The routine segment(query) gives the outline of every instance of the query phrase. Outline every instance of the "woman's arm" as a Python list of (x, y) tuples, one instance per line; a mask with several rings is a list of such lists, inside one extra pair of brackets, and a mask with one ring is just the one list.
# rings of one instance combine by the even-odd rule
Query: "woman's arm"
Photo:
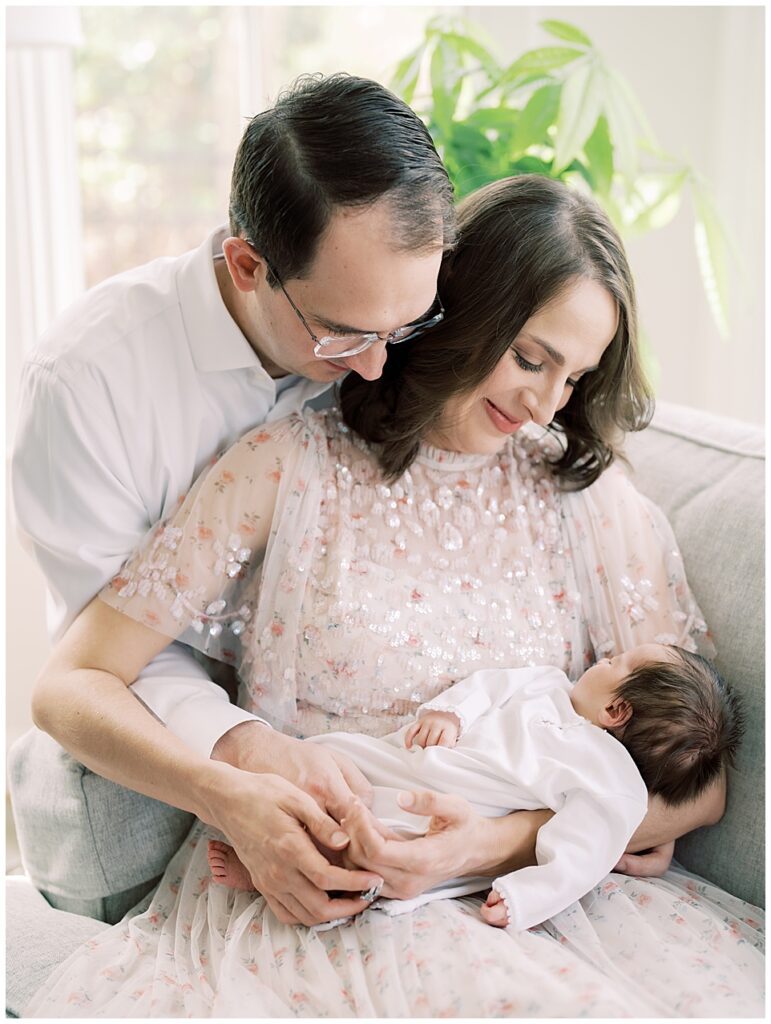
[(453, 878), (480, 875), (493, 878), (501, 874), (535, 864), (535, 845), (538, 829), (554, 816), (551, 810), (520, 811), (495, 819), (479, 816), (464, 798), (427, 791), (417, 791), (404, 796), (412, 798), (412, 802), (401, 804), (412, 813), (431, 818), (427, 835), (414, 839), (405, 839), (383, 826), (360, 801), (356, 801), (342, 823), (352, 840), (345, 852), (345, 862), (379, 872), (384, 878), (383, 895), (392, 898), (409, 899)]

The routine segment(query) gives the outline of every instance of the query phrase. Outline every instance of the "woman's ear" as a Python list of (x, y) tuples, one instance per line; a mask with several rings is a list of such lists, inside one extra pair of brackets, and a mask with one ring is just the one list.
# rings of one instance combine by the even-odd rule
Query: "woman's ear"
[(633, 712), (631, 704), (619, 696), (615, 697), (599, 711), (599, 723), (601, 727), (608, 729), (617, 729), (623, 727), (631, 719)]
[(238, 237), (230, 237), (223, 240), (222, 249), (231, 277), (236, 288), (242, 292), (250, 292), (255, 290), (260, 280), (265, 278), (267, 267), (265, 261), (245, 239)]

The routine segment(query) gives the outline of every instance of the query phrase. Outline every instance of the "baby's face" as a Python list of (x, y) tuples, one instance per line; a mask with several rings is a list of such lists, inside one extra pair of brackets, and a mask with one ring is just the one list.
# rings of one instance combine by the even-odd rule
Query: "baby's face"
[(650, 643), (640, 645), (613, 657), (601, 659), (581, 676), (571, 692), (571, 701), (577, 713), (598, 725), (598, 714), (611, 699), (616, 689), (631, 672), (645, 664), (671, 661), (673, 656), (670, 648), (662, 644)]

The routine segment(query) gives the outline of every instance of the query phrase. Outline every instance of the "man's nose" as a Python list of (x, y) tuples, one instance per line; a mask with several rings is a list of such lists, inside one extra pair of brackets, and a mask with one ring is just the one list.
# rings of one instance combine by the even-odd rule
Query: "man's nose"
[(345, 361), (349, 368), (367, 380), (375, 380), (381, 376), (387, 355), (385, 338), (376, 342), (360, 353), (347, 357)]

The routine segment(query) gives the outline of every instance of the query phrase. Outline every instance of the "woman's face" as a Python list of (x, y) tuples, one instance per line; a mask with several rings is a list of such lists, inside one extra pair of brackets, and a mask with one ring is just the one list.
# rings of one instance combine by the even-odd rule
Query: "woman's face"
[(568, 285), (559, 296), (529, 319), (488, 378), (474, 392), (449, 399), (438, 425), (425, 440), (447, 450), (470, 453), (494, 453), (502, 447), (510, 435), (530, 421), (546, 427), (569, 400), (574, 386), (583, 375), (596, 369), (604, 352), (616, 333), (618, 317), (617, 303), (603, 285), (592, 279), (580, 278)]

